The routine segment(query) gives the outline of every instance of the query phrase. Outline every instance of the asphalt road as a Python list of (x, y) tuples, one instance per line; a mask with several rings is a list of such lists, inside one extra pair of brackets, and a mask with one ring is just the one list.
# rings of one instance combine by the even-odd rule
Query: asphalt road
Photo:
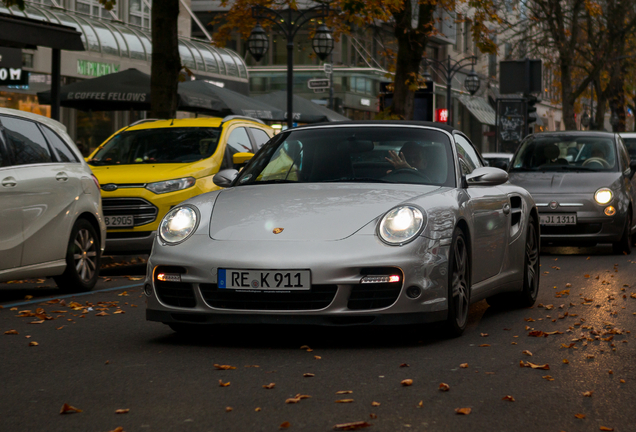
[[(0, 356), (0, 431), (105, 432), (121, 427), (125, 431), (277, 431), (288, 422), (290, 431), (328, 431), (345, 422), (368, 422), (370, 431), (596, 431), (601, 430), (636, 431), (636, 339), (636, 281), (636, 256), (613, 256), (609, 248), (588, 249), (543, 249), (540, 296), (534, 308), (519, 310), (495, 310), (483, 302), (471, 306), (469, 327), (462, 338), (444, 340), (435, 326), (374, 328), (370, 327), (320, 328), (292, 327), (215, 327), (208, 334), (182, 338), (162, 324), (146, 322), (139, 277), (143, 264), (107, 270), (94, 293), (61, 299), (50, 283), (0, 285)], [(40, 308), (53, 319), (39, 319), (19, 312)], [(60, 415), (65, 403), (83, 412)], [(538, 337), (528, 336), (532, 331), (559, 332)], [(457, 408), (470, 408), (470, 415), (455, 414)], [(520, 367), (520, 361), (547, 368)], [(237, 369), (219, 370), (214, 365), (230, 365)], [(448, 391), (439, 390), (441, 382), (450, 386)], [(413, 385), (405, 386), (400, 382), (411, 379)], [(82, 306), (73, 311), (73, 301)]]

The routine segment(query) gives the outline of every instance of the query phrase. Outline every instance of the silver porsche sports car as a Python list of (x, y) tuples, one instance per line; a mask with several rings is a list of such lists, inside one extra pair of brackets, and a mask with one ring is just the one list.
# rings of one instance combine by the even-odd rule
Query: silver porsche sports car
[(295, 128), (271, 138), (241, 172), (224, 169), (213, 180), (225, 189), (197, 196), (173, 208), (161, 222), (149, 261), (145, 289), (148, 320), (166, 323), (176, 331), (189, 330), (204, 323), (296, 323), (334, 325), (419, 323), (444, 320), (450, 335), (460, 335), (466, 326), (469, 304), (488, 297), (490, 304), (530, 306), (537, 297), (539, 282), (539, 217), (533, 200), (525, 189), (509, 184), (506, 171), (486, 166), (465, 134), (450, 127), (432, 123), (375, 121), (333, 123)]

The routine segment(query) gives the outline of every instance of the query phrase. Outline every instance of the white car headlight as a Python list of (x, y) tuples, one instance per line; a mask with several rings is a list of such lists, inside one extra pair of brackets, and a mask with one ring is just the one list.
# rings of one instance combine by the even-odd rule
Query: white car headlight
[(381, 239), (387, 243), (393, 245), (401, 245), (407, 243), (415, 238), (420, 232), (425, 222), (425, 216), (421, 210), (412, 206), (400, 206), (389, 211), (382, 219), (378, 228), (378, 233)]
[(186, 189), (195, 185), (196, 179), (192, 177), (183, 178), (170, 180), (152, 183), (147, 184), (146, 188), (152, 192), (157, 194), (161, 194)]
[(612, 200), (613, 196), (613, 194), (611, 190), (607, 188), (600, 188), (595, 192), (594, 197), (595, 201), (599, 204), (603, 205), (608, 203)]
[(186, 206), (174, 208), (168, 212), (159, 225), (158, 232), (159, 237), (165, 242), (169, 244), (174, 244), (181, 243), (194, 233), (198, 223), (198, 216), (194, 208)]

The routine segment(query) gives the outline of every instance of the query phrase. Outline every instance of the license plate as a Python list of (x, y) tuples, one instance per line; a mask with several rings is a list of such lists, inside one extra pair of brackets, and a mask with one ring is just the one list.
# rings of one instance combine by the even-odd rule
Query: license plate
[(253, 290), (266, 291), (310, 290), (311, 286), (310, 274), (310, 270), (249, 270), (227, 269), (218, 269), (217, 278), (217, 285), (219, 289)]
[(571, 214), (548, 214), (540, 215), (540, 225), (576, 225), (577, 221), (577, 216), (575, 212)]
[(127, 215), (125, 216), (104, 216), (106, 228), (117, 227), (133, 227), (134, 223), (133, 215)]

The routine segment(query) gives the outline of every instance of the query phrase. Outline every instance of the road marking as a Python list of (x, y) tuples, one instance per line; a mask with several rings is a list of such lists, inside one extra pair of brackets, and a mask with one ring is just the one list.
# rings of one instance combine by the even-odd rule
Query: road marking
[(97, 290), (81, 293), (71, 294), (60, 296), (54, 296), (46, 298), (42, 298), (35, 300), (31, 300), (18, 303), (8, 304), (2, 304), (3, 308), (8, 308), (27, 305), (30, 304), (44, 302), (54, 299), (60, 299), (90, 295), (102, 292), (106, 292), (143, 286), (143, 282), (139, 284), (129, 285), (120, 287), (108, 288)]

